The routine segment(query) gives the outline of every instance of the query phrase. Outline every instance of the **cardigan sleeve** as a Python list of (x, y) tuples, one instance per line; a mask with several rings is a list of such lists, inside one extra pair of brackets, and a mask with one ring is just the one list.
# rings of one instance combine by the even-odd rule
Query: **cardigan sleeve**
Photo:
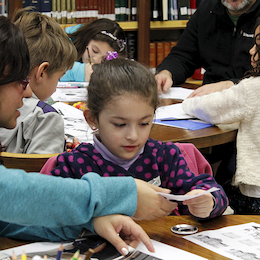
[(182, 106), (183, 110), (188, 114), (196, 117), (210, 123), (215, 124), (228, 124), (238, 122), (242, 120), (247, 117), (248, 120), (254, 113), (253, 98), (257, 96), (254, 92), (254, 90), (250, 89), (249, 82), (250, 84), (250, 79), (245, 79), (238, 84), (226, 89), (221, 92), (217, 92), (202, 96), (199, 97), (189, 98), (183, 101)]

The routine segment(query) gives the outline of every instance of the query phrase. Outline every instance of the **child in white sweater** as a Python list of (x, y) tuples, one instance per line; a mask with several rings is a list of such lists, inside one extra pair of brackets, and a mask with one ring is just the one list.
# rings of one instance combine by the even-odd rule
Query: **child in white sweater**
[(260, 214), (260, 140), (259, 136), (260, 124), (260, 109), (259, 105), (260, 95), (260, 61), (259, 57), (260, 53), (260, 18), (256, 22), (255, 37), (255, 44), (250, 50), (252, 70), (247, 73), (245, 78), (241, 80), (238, 84), (220, 92), (212, 93), (208, 95), (191, 98), (186, 99), (183, 103), (183, 110), (187, 113), (191, 115), (204, 120), (213, 124), (227, 124), (239, 122), (237, 138), (237, 163), (236, 172), (231, 183), (231, 181), (223, 185), (230, 202), (230, 205), (234, 210), (236, 214)]

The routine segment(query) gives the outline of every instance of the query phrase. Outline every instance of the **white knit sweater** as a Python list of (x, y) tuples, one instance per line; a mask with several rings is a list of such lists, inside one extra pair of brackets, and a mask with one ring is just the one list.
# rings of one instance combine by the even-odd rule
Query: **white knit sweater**
[(182, 105), (184, 111), (191, 115), (204, 120), (213, 124), (227, 124), (237, 122), (239, 122), (239, 125), (237, 137), (237, 167), (235, 176), (233, 182), (234, 185), (249, 185), (260, 186), (260, 77), (250, 77), (241, 81), (240, 83), (220, 92), (216, 92), (208, 95), (186, 99)]

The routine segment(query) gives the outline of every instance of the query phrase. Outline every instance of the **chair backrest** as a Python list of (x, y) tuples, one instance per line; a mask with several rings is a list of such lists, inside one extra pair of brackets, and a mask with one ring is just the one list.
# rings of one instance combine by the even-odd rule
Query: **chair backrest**
[(40, 172), (41, 169), (47, 160), (50, 158), (58, 155), (58, 153), (52, 154), (25, 154), (17, 153), (1, 152), (1, 156), (3, 160), (3, 165), (7, 168), (23, 169), (27, 172)]

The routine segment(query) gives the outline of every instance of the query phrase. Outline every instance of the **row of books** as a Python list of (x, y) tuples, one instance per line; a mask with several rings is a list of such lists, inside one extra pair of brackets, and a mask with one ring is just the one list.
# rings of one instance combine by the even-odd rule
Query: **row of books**
[(62, 24), (83, 23), (87, 23), (100, 18), (107, 18), (113, 20), (120, 21), (124, 21), (129, 20), (136, 21), (136, 0), (23, 0), (23, 7), (33, 6), (35, 11), (38, 11), (52, 17), (60, 23)]
[(201, 0), (152, 0), (151, 5), (150, 20), (155, 21), (176, 20), (186, 20), (190, 19), (191, 15), (195, 12), (199, 5)]
[(150, 42), (150, 54), (149, 65), (151, 69), (156, 69), (163, 60), (170, 52), (173, 46), (174, 48), (175, 44), (176, 46), (178, 41), (160, 41), (156, 42)]
[[(23, 0), (23, 7), (29, 6), (33, 6), (36, 10), (52, 17), (62, 24), (81, 23), (87, 23), (100, 18), (107, 18), (118, 21), (125, 21), (129, 20), (133, 21), (137, 21), (137, 0)], [(151, 0), (151, 21), (164, 20), (187, 20), (196, 10), (201, 0)], [(1, 2), (6, 0), (0, 0)]]

